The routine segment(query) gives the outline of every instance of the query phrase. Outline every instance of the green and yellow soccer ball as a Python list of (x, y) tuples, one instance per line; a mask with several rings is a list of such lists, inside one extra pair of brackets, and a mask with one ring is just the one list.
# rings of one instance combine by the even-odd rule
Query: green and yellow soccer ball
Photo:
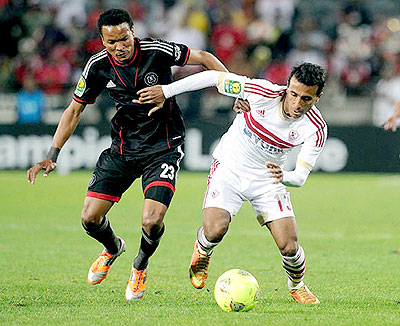
[(215, 298), (217, 303), (221, 309), (228, 312), (233, 311), (237, 312), (242, 311), (248, 311), (254, 308), (257, 304), (260, 292), (259, 285), (256, 279), (249, 272), (239, 269), (231, 269), (221, 275), (216, 282), (214, 292)]

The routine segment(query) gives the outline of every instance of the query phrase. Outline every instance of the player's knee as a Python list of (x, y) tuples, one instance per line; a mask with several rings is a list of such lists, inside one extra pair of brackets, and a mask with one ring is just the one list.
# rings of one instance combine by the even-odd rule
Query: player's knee
[(210, 241), (211, 242), (220, 242), (228, 231), (229, 223), (228, 225), (222, 224), (215, 224), (212, 226), (204, 227), (204, 232), (206, 239)]
[(81, 216), (81, 222), (85, 225), (96, 224), (100, 224), (103, 218), (103, 216), (89, 207), (86, 207), (86, 206), (82, 209)]
[(160, 212), (154, 211), (145, 211), (144, 213), (143, 211), (142, 222), (142, 228), (151, 233), (155, 232), (155, 234), (157, 230), (161, 230), (163, 223), (164, 214)]
[(297, 241), (290, 241), (281, 246), (279, 246), (279, 248), (281, 255), (289, 257), (294, 256), (296, 255), (297, 251)]

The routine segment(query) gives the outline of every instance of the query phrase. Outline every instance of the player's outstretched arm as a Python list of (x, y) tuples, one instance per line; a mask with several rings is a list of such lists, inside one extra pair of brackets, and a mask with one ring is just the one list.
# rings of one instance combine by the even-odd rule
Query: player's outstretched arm
[(219, 59), (212, 54), (206, 51), (202, 50), (190, 49), (190, 53), (187, 64), (190, 65), (201, 65), (208, 70), (212, 70), (224, 72), (228, 72), (228, 70)]
[(213, 70), (208, 70), (188, 76), (172, 83), (167, 85), (157, 85), (144, 88), (138, 91), (139, 98), (132, 101), (133, 103), (140, 104), (153, 104), (157, 105), (153, 109), (149, 111), (149, 115), (162, 108), (165, 100), (179, 94), (218, 85), (219, 78), (226, 73)]
[[(207, 51), (191, 49), (189, 59), (187, 64), (192, 65), (204, 65), (202, 66), (209, 70), (214, 70), (224, 72), (228, 72), (227, 68), (223, 64), (222, 62), (218, 60), (215, 56), (208, 52)], [(237, 113), (244, 112), (250, 112), (250, 107), (249, 102), (241, 99), (236, 99), (234, 105), (232, 109)]]
[(400, 101), (397, 101), (394, 105), (394, 106), (396, 109), (396, 110), (389, 119), (388, 119), (382, 124), (385, 130), (392, 130), (394, 133), (397, 129), (397, 121), (400, 117)]
[(51, 149), (50, 149), (46, 159), (42, 161), (37, 163), (27, 171), (27, 180), (33, 185), (39, 172), (44, 170), (43, 176), (47, 177), (49, 173), (53, 171), (56, 167), (56, 163), (58, 155), (61, 149), (65, 143), (69, 138), (76, 128), (80, 120), (80, 116), (86, 106), (73, 100), (68, 107), (64, 112), (61, 118), (56, 131), (54, 135)]

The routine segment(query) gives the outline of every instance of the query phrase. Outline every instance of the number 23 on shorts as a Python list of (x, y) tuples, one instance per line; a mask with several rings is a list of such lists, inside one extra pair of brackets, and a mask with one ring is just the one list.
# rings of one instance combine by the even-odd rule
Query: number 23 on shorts
[(170, 165), (169, 165), (166, 163), (162, 163), (161, 167), (162, 171), (160, 174), (160, 178), (171, 179), (169, 180), (174, 180), (175, 176), (175, 170), (174, 166)]

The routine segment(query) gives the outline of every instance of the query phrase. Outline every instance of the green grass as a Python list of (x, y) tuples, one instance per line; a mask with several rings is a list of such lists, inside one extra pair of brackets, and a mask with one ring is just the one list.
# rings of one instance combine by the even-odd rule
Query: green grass
[[(113, 266), (107, 279), (100, 286), (91, 286), (86, 283), (87, 270), (101, 249), (100, 245), (86, 235), (80, 225), (80, 213), (90, 172), (79, 172), (66, 176), (52, 175), (45, 180), (41, 176), (34, 188), (26, 182), (24, 172), (4, 172), (0, 173), (0, 250), (1, 254), (0, 275), (0, 325), (264, 325), (400, 325), (400, 296), (398, 288), (400, 259), (393, 251), (399, 247), (400, 175), (342, 174), (338, 175), (316, 174), (311, 176), (304, 188), (292, 190), (292, 200), (297, 218), (300, 242), (306, 251), (307, 259), (306, 282), (321, 301), (321, 305), (313, 307), (298, 305), (290, 299), (286, 286), (286, 277), (281, 266), (279, 253), (269, 233), (258, 225), (250, 206), (246, 203), (233, 221), (226, 237), (215, 251), (210, 267), (210, 275), (205, 290), (196, 290), (189, 284), (188, 269), (197, 228), (201, 225), (201, 209), (207, 174), (181, 173), (175, 196), (166, 218), (166, 231), (159, 248), (150, 261), (148, 291), (141, 302), (125, 302), (124, 291), (130, 271), (131, 262), (137, 251), (140, 237), (140, 224), (143, 198), (139, 181), (124, 195), (122, 201), (113, 208), (109, 215), (114, 230), (127, 241), (127, 251)], [(213, 286), (219, 275), (231, 268), (244, 268), (256, 277), (261, 287), (261, 299), (255, 309), (246, 313), (226, 313), (219, 309), (213, 298)]]

